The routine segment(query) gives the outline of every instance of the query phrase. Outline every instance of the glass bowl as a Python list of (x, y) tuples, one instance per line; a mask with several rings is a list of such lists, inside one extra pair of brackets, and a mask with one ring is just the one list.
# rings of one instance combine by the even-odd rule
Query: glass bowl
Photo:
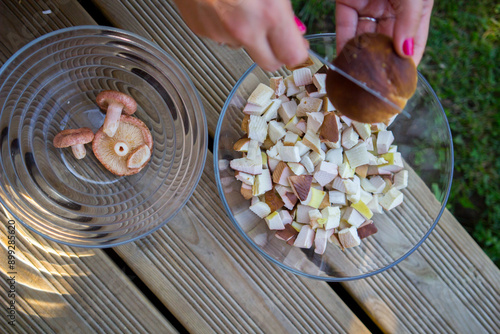
[[(418, 88), (403, 111), (388, 128), (394, 132), (395, 142), (404, 159), (404, 168), (409, 171), (408, 187), (402, 190), (405, 198), (404, 203), (384, 214), (375, 214), (372, 219), (378, 230), (376, 234), (362, 240), (361, 245), (344, 251), (329, 242), (325, 253), (321, 255), (314, 253), (314, 247), (307, 249), (293, 247), (275, 237), (275, 231), (270, 231), (265, 221), (249, 210), (250, 201), (244, 199), (240, 193), (241, 182), (235, 179), (234, 173), (228, 165), (229, 160), (242, 157), (240, 153), (233, 150), (233, 144), (244, 135), (240, 127), (243, 117), (242, 108), (249, 96), (259, 83), (269, 84), (269, 78), (273, 76), (286, 76), (292, 73), (284, 67), (275, 73), (266, 72), (254, 64), (245, 73), (236, 84), (225, 104), (218, 123), (214, 143), (214, 166), (218, 190), (226, 211), (237, 229), (251, 245), (269, 260), (294, 273), (317, 279), (332, 281), (343, 281), (367, 277), (381, 272), (402, 261), (418, 248), (431, 232), (441, 217), (450, 191), (453, 169), (453, 153), (451, 133), (444, 111), (435, 93), (421, 74), (418, 75)], [(307, 36), (312, 50), (325, 58), (314, 60), (313, 73), (327, 61), (332, 61), (336, 55), (335, 50), (335, 33)]]
[[(52, 240), (73, 246), (90, 247), (111, 247), (140, 238), (156, 230), (173, 218), (188, 200), (199, 180), (204, 166), (208, 141), (206, 120), (202, 103), (191, 81), (174, 59), (157, 46), (135, 34), (114, 28), (94, 26), (81, 26), (55, 31), (30, 42), (10, 58), (0, 69), (1, 143), (0, 168), (1, 181), (0, 200), (17, 220), (30, 229)], [(133, 116), (143, 121), (151, 132), (153, 139), (152, 159), (138, 174), (120, 177), (108, 172), (95, 157), (90, 144), (86, 144), (87, 156), (81, 160), (75, 159), (70, 149), (57, 149), (52, 143), (55, 135), (63, 129), (87, 127), (96, 132), (102, 125), (105, 116), (96, 105), (96, 95), (103, 90), (116, 90), (130, 95), (137, 101), (138, 109)]]

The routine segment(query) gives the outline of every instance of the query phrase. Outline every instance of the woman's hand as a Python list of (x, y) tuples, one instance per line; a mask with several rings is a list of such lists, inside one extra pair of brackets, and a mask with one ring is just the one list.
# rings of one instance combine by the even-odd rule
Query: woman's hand
[[(337, 49), (339, 53), (347, 41), (356, 35), (366, 32), (377, 32), (385, 34), (393, 38), (396, 51), (402, 56), (411, 57), (417, 66), (423, 55), (428, 36), (431, 13), (433, 4), (433, 0), (336, 0)], [(376, 21), (369, 19), (373, 17)]]
[(301, 63), (308, 58), (307, 43), (302, 35), (305, 31), (305, 26), (295, 19), (291, 5), (290, 0), (175, 0), (179, 10), (185, 21), (194, 33), (233, 47), (244, 47), (257, 64), (266, 70), (272, 71), (276, 70), (282, 65), (294, 66)]

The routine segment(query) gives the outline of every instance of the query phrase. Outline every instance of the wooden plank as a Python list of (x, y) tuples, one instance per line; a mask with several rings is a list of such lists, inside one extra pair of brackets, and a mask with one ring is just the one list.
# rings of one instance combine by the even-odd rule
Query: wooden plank
[[(344, 284), (374, 320), (384, 331), (393, 332), (452, 331), (460, 331), (464, 328), (476, 332), (488, 332), (500, 329), (498, 302), (500, 276), (498, 270), (450, 214), (446, 211), (437, 228), (422, 248), (394, 269), (372, 278)], [(209, 131), (213, 134), (220, 109), (232, 86), (250, 63), (247, 57), (216, 46), (212, 43), (200, 40), (188, 32), (170, 5), (160, 1), (124, 1), (123, 7), (116, 2), (95, 1), (106, 12), (109, 19), (117, 26), (132, 30), (151, 38), (174, 56), (186, 68), (203, 98), (208, 119)], [(427, 188), (423, 187), (417, 205), (426, 206), (426, 198), (433, 198)], [(198, 189), (188, 208), (196, 201), (203, 201), (196, 195), (202, 190)], [(171, 228), (180, 223), (172, 222)]]
[[(2, 207), (0, 212), (1, 228), (0, 267), (2, 287), (0, 293), (3, 306), (15, 299), (16, 311), (15, 327), (9, 324), (5, 316), (0, 323), (0, 333), (122, 333), (126, 332), (177, 333), (175, 329), (102, 250), (93, 250), (69, 247), (48, 241), (24, 228), (20, 223), (12, 221), (6, 210)], [(21, 46), (44, 33), (75, 24), (96, 24), (76, 1), (59, 1), (59, 7), (52, 6), (53, 2), (25, 1), (20, 2), (16, 1), (0, 2), (0, 65)], [(15, 226), (15, 254), (16, 258), (15, 271), (8, 267), (7, 257), (8, 225)], [(11, 276), (15, 276), (15, 293), (10, 292), (10, 285), (7, 280)], [(52, 7), (52, 13), (47, 15), (38, 15), (40, 10), (45, 10)]]
[[(368, 313), (375, 323), (388, 332), (455, 332), (478, 333), (497, 333), (500, 328), (500, 272), (453, 216), (446, 209), (435, 230), (417, 251), (397, 266), (376, 276), (363, 280), (343, 283), (346, 288)], [(420, 205), (432, 205), (425, 200), (432, 199), (432, 194), (428, 189), (422, 198)]]
[[(177, 332), (172, 326), (109, 258), (103, 251), (68, 247), (47, 240), (29, 231), (18, 222), (14, 221), (3, 207), (1, 212), (0, 255), (0, 267), (2, 286), (0, 296), (3, 305), (8, 305), (15, 300), (15, 326), (10, 325), (5, 318), (0, 323), (1, 333), (59, 333), (82, 333), (101, 332), (112, 333), (135, 332)], [(15, 235), (15, 268), (9, 267), (7, 261), (8, 235)], [(15, 226), (15, 233), (8, 234), (7, 226)], [(12, 275), (16, 280), (11, 289), (8, 280)]]

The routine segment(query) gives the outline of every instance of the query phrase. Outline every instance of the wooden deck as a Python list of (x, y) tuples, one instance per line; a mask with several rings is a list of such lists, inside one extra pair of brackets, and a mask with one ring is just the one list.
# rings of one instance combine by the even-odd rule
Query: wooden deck
[[(165, 227), (143, 239), (108, 250), (72, 248), (48, 241), (16, 224), (18, 240), (18, 264), (16, 276), (17, 312), (16, 327), (9, 325), (3, 311), (0, 326), (1, 333), (163, 333), (188, 331), (194, 333), (353, 333), (376, 332), (403, 333), (500, 333), (500, 272), (450, 213), (446, 210), (430, 238), (413, 254), (397, 266), (370, 278), (339, 284), (313, 280), (291, 274), (270, 263), (245, 243), (228, 218), (217, 194), (211, 152), (208, 152), (206, 165), (199, 184), (185, 208)], [(153, 41), (172, 55), (188, 72), (202, 98), (207, 117), (209, 135), (213, 137), (220, 111), (233, 85), (252, 62), (242, 51), (230, 50), (194, 36), (186, 27), (170, 2), (164, 1), (72, 0), (16, 1), (0, 1), (0, 64), (4, 64), (14, 52), (33, 39), (51, 31), (75, 25), (110, 25), (137, 33)], [(0, 293), (3, 309), (7, 307), (9, 290), (6, 257), (8, 214), (2, 213), (0, 267), (2, 286)]]

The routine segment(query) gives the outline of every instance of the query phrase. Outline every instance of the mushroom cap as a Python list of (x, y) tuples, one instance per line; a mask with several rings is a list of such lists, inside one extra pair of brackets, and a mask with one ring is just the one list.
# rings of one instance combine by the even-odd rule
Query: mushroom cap
[(110, 90), (106, 90), (99, 93), (96, 98), (96, 101), (98, 105), (102, 110), (107, 111), (109, 104), (114, 103), (118, 103), (123, 105), (123, 109), (122, 112), (128, 115), (134, 114), (137, 109), (137, 104), (135, 100), (130, 96), (126, 94), (116, 91)]
[(94, 139), (94, 134), (91, 129), (84, 127), (85, 128), (73, 129), (67, 129), (63, 130), (56, 135), (53, 140), (53, 143), (56, 148), (62, 148), (69, 147), (75, 145), (82, 144), (86, 144), (90, 142)]
[[(398, 106), (403, 109), (407, 101), (415, 92), (418, 80), (416, 66), (411, 58), (404, 58), (398, 55), (394, 48), (392, 39), (385, 35), (377, 33), (365, 33), (355, 37), (348, 42), (334, 61), (334, 65), (359, 80), (367, 84), (367, 86), (379, 92), (385, 97)], [(328, 69), (326, 84), (328, 96), (331, 102), (339, 112), (353, 120), (366, 123), (384, 122), (399, 112), (399, 111), (336, 72)]]
[(140, 120), (132, 116), (122, 115), (120, 121), (118, 128), (114, 136), (110, 137), (105, 134), (102, 127), (96, 132), (92, 145), (94, 154), (104, 167), (114, 174), (120, 176), (130, 175), (138, 173), (144, 166), (137, 168), (127, 168), (128, 155), (120, 156), (116, 154), (114, 147), (117, 142), (125, 142), (129, 147), (129, 152), (133, 152), (137, 148), (145, 144), (152, 150), (153, 142), (152, 136), (146, 125)]

